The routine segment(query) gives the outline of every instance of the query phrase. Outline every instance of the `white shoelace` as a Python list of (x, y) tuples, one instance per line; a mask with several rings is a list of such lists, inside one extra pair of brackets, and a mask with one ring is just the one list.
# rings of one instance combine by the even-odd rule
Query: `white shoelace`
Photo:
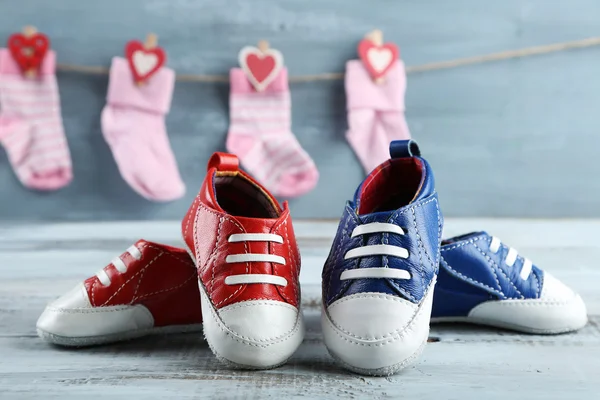
[[(523, 265), (520, 272), (520, 276), (522, 280), (527, 280), (532, 270), (532, 261), (524, 257)], [(509, 250), (506, 257), (504, 261), (507, 266), (512, 267), (516, 261), (518, 256), (517, 250), (509, 246)], [(492, 239), (490, 243), (489, 248), (494, 254), (498, 252), (502, 244), (499, 238), (492, 236)]]
[[(287, 286), (287, 280), (283, 277), (266, 274), (239, 274), (226, 277), (225, 284), (232, 285), (263, 283), (281, 286)], [(278, 264), (285, 265), (286, 261), (284, 257), (270, 254), (257, 253), (245, 253), (243, 254), (231, 254), (226, 257), (226, 263), (233, 263), (256, 262), (270, 262)], [(243, 234), (233, 234), (228, 237), (228, 242), (232, 243), (252, 241), (273, 242), (283, 244), (283, 237), (275, 234), (259, 233), (245, 233)]]
[[(127, 272), (127, 267), (125, 263), (121, 259), (120, 257), (115, 257), (110, 263), (121, 273)], [(110, 278), (104, 269), (101, 269), (96, 275), (104, 287), (105, 286), (110, 286), (111, 282)], [(142, 255), (139, 249), (135, 245), (131, 245), (126, 251), (128, 253), (137, 260), (141, 259)]]
[[(401, 258), (405, 259), (409, 257), (409, 253), (407, 249), (399, 246), (384, 244), (379, 244), (375, 245), (369, 245), (355, 248), (345, 252), (344, 260), (362, 257), (377, 256), (388, 256)], [(372, 278), (410, 279), (411, 275), (408, 271), (384, 267), (382, 268), (378, 267), (376, 268), (362, 268), (349, 270), (345, 270), (340, 277), (341, 280), (353, 279)], [(404, 230), (395, 224), (374, 222), (361, 225), (355, 227), (351, 234), (351, 238), (362, 235), (377, 233), (391, 233), (400, 235), (404, 235)]]

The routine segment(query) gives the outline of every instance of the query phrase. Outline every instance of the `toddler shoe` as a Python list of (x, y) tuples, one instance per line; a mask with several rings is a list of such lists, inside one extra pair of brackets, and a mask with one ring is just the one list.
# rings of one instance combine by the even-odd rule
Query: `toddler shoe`
[(533, 265), (531, 261), (518, 255), (516, 250), (502, 244), (499, 239), (484, 232), (475, 232), (442, 241), (440, 269), (434, 296), (432, 315), (432, 322), (466, 322), (511, 329), (528, 333), (553, 334), (577, 330), (583, 327), (587, 322), (587, 314), (585, 304), (579, 295), (548, 273)]
[(48, 305), (37, 321), (37, 332), (42, 339), (53, 344), (68, 346), (85, 346), (102, 344), (145, 336), (151, 334), (174, 333), (197, 331), (201, 329), (202, 317), (199, 303), (195, 267), (186, 250), (150, 242), (140, 239), (124, 253), (112, 260), (109, 265)]
[(331, 355), (348, 369), (362, 374), (377, 375), (391, 375), (416, 360), (427, 342), (433, 294), (439, 262), (439, 249), (443, 221), (434, 187), (433, 173), (428, 163), (421, 157), (415, 141), (392, 141), (390, 148), (391, 158), (372, 171), (358, 188), (352, 201), (347, 203), (329, 255), (323, 270), (323, 301), (322, 324), (325, 343)]
[(202, 309), (204, 320), (204, 334), (209, 345), (218, 359), (236, 367), (255, 369), (272, 368), (285, 362), (295, 351), (303, 339), (304, 327), (300, 306), (300, 292), (299, 283), (300, 257), (287, 204), (280, 206), (274, 197), (251, 177), (239, 169), (239, 158), (229, 153), (215, 153), (209, 161), (207, 174), (200, 191), (182, 222), (183, 237), (197, 265)]

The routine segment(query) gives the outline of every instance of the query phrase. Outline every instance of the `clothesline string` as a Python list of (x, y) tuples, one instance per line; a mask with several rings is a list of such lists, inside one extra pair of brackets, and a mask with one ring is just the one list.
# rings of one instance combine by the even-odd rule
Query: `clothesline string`
[[(430, 71), (449, 69), (464, 66), (480, 64), (489, 62), (513, 59), (558, 52), (574, 49), (581, 49), (600, 45), (600, 37), (593, 37), (579, 40), (531, 47), (494, 53), (451, 60), (436, 62), (413, 66), (406, 67), (406, 74)], [(98, 66), (89, 66), (66, 64), (57, 64), (57, 70), (63, 72), (75, 72), (84, 74), (99, 75), (107, 75), (109, 71), (108, 67)], [(336, 72), (332, 73), (324, 73), (311, 75), (289, 76), (289, 82), (293, 83), (319, 81), (342, 80), (345, 74), (341, 72)], [(226, 75), (209, 75), (187, 74), (177, 74), (176, 80), (186, 82), (228, 82), (230, 78)]]

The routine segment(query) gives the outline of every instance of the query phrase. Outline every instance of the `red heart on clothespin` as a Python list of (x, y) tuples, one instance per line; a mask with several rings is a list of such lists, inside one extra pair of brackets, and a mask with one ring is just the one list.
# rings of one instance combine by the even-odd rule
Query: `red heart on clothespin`
[(136, 83), (141, 84), (145, 82), (161, 68), (166, 63), (166, 54), (162, 48), (157, 46), (157, 36), (154, 34), (148, 34), (146, 41), (144, 44), (137, 40), (130, 41), (126, 44), (125, 51), (126, 57)]
[(238, 56), (240, 65), (251, 83), (257, 91), (262, 91), (277, 77), (283, 66), (283, 56), (278, 50), (269, 48), (269, 43), (265, 41), (260, 41), (258, 47), (248, 46), (242, 48)]
[(10, 36), (7, 43), (7, 46), (13, 58), (26, 76), (31, 77), (36, 76), (38, 71), (49, 48), (50, 43), (47, 36), (38, 32), (36, 28), (32, 26), (26, 26), (21, 33), (16, 33)]
[(381, 31), (376, 30), (367, 35), (367, 37), (359, 42), (358, 49), (359, 56), (369, 73), (376, 82), (382, 80), (399, 57), (399, 49), (394, 43), (387, 43), (383, 44), (383, 37)]

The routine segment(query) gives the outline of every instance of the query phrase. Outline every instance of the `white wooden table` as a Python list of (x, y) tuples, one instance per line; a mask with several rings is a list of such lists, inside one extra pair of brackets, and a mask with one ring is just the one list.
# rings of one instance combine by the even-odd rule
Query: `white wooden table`
[(299, 222), (295, 224), (302, 254), (303, 307), (308, 329), (305, 341), (287, 365), (270, 371), (232, 371), (217, 362), (201, 335), (195, 334), (146, 338), (124, 343), (94, 348), (62, 349), (45, 344), (35, 334), (35, 322), (47, 302), (67, 290), (77, 282), (93, 274), (139, 238), (180, 245), (179, 222), (20, 225), (14, 226), (0, 225), (0, 399), (93, 399), (97, 398), (126, 399), (208, 398), (213, 399), (279, 398), (418, 399), (600, 399), (600, 270), (598, 266), (600, 221), (454, 220), (446, 220), (446, 236), (483, 229), (498, 236), (581, 293), (588, 306), (590, 324), (578, 333), (547, 337), (459, 325), (433, 326), (430, 337), (436, 341), (428, 345), (419, 363), (400, 374), (386, 378), (363, 377), (341, 370), (329, 357), (323, 344), (319, 319), (320, 297), (320, 272), (336, 227), (334, 222)]

